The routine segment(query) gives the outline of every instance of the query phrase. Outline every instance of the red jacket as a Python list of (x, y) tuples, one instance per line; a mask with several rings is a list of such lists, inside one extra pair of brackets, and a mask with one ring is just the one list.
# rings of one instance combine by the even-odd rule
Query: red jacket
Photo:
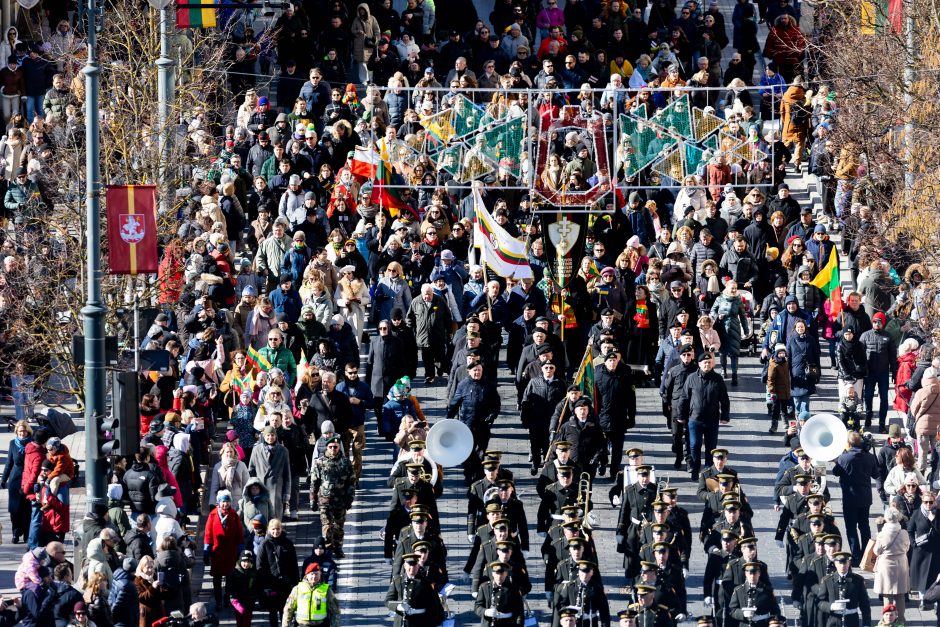
[(24, 461), (24, 469), (21, 482), (21, 488), (23, 493), (30, 499), (35, 500), (34, 488), (40, 474), (42, 462), (46, 459), (46, 452), (44, 448), (35, 442), (30, 442), (26, 445)]
[(47, 485), (42, 486), (42, 496), (43, 500), (42, 511), (43, 518), (41, 525), (41, 530), (55, 533), (64, 533), (68, 531), (70, 526), (69, 507), (57, 498), (54, 492)]
[(211, 553), (211, 575), (228, 576), (234, 569), (240, 552), (245, 542), (242, 522), (235, 508), (231, 507), (227, 516), (224, 528), (220, 516), (220, 510), (217, 506), (209, 514), (206, 521), (204, 539), (204, 548), (208, 548)]

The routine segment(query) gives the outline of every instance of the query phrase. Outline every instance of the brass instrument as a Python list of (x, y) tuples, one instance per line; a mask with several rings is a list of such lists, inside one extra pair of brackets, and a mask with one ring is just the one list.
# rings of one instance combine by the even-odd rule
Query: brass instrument
[(578, 489), (577, 504), (582, 511), (582, 529), (591, 530), (590, 522), (588, 519), (588, 515), (590, 508), (590, 501), (592, 492), (591, 485), (591, 479), (589, 473), (584, 472), (580, 475)]
[(705, 478), (705, 484), (708, 490), (712, 492), (717, 492), (719, 489), (719, 485), (718, 480), (712, 477)]

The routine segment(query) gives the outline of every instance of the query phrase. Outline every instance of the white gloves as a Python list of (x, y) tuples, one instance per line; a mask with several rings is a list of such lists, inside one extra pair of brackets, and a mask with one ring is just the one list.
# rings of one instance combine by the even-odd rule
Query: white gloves
[(471, 595), (474, 600), (477, 598), (478, 594), (479, 593), (475, 591), (471, 593)]
[(616, 540), (618, 544), (622, 544), (624, 541), (624, 535), (622, 534), (616, 534)]
[(615, 507), (619, 507), (621, 505), (622, 499), (619, 495), (615, 495), (612, 499), (612, 503)]
[(705, 607), (710, 608), (713, 606), (713, 597), (709, 596), (704, 598), (704, 603)]
[(683, 568), (682, 570), (682, 574), (684, 579), (687, 579), (690, 573), (688, 568)]
[(841, 611), (845, 610), (848, 604), (848, 600), (836, 600), (831, 602), (831, 610), (836, 611)]
[(677, 614), (675, 618), (676, 622), (680, 622), (686, 620), (687, 616), (686, 614), (682, 613), (678, 614)]
[(756, 608), (750, 607), (746, 607), (741, 609), (743, 614), (746, 618), (750, 618), (752, 616), (756, 613)]
[(401, 603), (399, 603), (396, 607), (396, 611), (403, 614), (405, 613), (405, 608), (403, 604)]
[(784, 541), (781, 539), (777, 539), (779, 540), (775, 540), (775, 542), (778, 548), (784, 548)]
[(528, 559), (529, 557), (529, 551), (523, 549), (522, 554), (525, 559)]
[(474, 542), (475, 535), (473, 534), (467, 534), (467, 537), (468, 543), (472, 545)]
[(484, 616), (488, 618), (496, 618), (498, 612), (496, 608), (487, 608), (484, 612)]

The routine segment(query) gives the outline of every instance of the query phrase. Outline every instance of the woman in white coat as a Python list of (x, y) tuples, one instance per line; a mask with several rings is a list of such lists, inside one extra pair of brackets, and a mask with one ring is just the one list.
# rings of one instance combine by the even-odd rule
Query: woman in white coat
[(352, 328), (354, 336), (361, 347), (362, 335), (364, 330), (365, 312), (370, 303), (370, 295), (367, 283), (355, 276), (356, 267), (352, 265), (347, 265), (341, 269), (341, 277), (337, 284), (334, 299), (337, 307), (347, 322)]
[(902, 514), (892, 507), (888, 509), (884, 515), (885, 524), (875, 538), (874, 552), (877, 557), (874, 569), (874, 592), (881, 596), (885, 605), (894, 604), (897, 608), (899, 621), (903, 624), (904, 618), (906, 594), (910, 591), (909, 566), (907, 554), (910, 547), (910, 538), (907, 530), (902, 525)]

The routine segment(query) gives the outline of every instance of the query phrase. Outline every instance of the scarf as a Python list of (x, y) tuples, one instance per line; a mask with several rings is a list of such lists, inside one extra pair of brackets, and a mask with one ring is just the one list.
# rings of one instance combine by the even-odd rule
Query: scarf
[(647, 329), (650, 327), (650, 323), (648, 315), (648, 307), (645, 299), (641, 300), (637, 300), (635, 308), (636, 309), (636, 313), (633, 318), (637, 324), (637, 328), (642, 329)]
[(220, 477), (220, 486), (231, 487), (234, 479), (234, 475), (238, 460), (237, 456), (231, 459), (227, 458), (223, 458), (220, 463), (219, 475)]
[(18, 452), (21, 452), (25, 450), (25, 446), (31, 441), (30, 435), (25, 438), (21, 438), (17, 436), (14, 438), (13, 442), (16, 447)]

